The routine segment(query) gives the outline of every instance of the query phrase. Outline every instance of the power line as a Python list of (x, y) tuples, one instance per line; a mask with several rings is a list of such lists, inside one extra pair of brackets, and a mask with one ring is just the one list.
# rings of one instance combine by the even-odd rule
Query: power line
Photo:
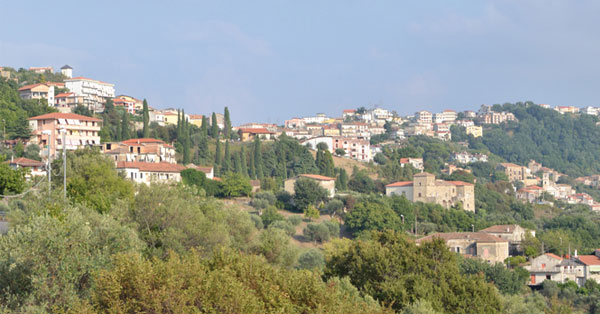
[(11, 198), (15, 198), (23, 196), (27, 194), (33, 190), (43, 181), (44, 181), (44, 178), (41, 178), (37, 183), (27, 190), (19, 194), (11, 195), (4, 195), (0, 194), (0, 197), (9, 199)]

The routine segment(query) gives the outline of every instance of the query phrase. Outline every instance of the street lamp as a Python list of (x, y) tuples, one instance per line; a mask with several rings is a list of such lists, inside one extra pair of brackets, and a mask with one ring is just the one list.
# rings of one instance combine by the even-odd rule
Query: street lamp
[(473, 233), (474, 231), (474, 224), (471, 224), (472, 230)]
[(400, 215), (402, 220), (402, 224), (406, 223), (405, 222), (405, 218), (403, 214)]

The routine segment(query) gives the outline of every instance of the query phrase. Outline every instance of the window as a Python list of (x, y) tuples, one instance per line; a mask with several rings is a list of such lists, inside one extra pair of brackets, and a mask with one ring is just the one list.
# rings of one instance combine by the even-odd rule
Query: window
[(549, 280), (551, 280), (551, 275), (546, 275), (546, 279)]
[(418, 193), (418, 197), (421, 197), (423, 195), (420, 193)]
[(541, 266), (543, 270), (544, 268), (545, 270), (546, 265), (544, 262)]

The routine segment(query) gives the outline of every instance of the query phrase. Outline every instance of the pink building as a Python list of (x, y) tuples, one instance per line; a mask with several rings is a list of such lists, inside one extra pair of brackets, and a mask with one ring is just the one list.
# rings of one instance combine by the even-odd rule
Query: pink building
[[(100, 145), (100, 138), (99, 134), (102, 120), (86, 116), (70, 113), (50, 113), (30, 118), (28, 118), (32, 132), (31, 143), (40, 145), (42, 149), (41, 155), (46, 156), (45, 146), (49, 144), (51, 156), (56, 156), (56, 150), (63, 150), (63, 144), (66, 145), (66, 150), (75, 150), (87, 146)], [(62, 137), (61, 130), (65, 130), (66, 134), (66, 142), (62, 143)]]
[(340, 148), (346, 152), (346, 156), (348, 156), (354, 159), (367, 162), (372, 160), (371, 150), (369, 141), (361, 139), (356, 138), (340, 137), (333, 137), (333, 150)]

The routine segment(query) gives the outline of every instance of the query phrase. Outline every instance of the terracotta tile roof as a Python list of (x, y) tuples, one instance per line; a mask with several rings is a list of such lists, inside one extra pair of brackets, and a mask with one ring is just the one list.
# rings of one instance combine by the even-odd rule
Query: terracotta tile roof
[(312, 174), (300, 174), (299, 177), (304, 177), (313, 179), (321, 181), (333, 181), (336, 179), (334, 178), (320, 175)]
[(34, 84), (26, 85), (18, 89), (18, 91), (29, 90), (36, 87), (41, 86), (48, 86), (42, 83), (37, 83), (39, 84)]
[(507, 225), (496, 225), (480, 230), (480, 232), (497, 233), (512, 233), (517, 228), (517, 224), (511, 224)]
[(401, 182), (397, 182), (386, 185), (386, 187), (395, 187), (412, 186), (413, 184), (413, 182), (411, 181), (399, 181)]
[(24, 167), (40, 167), (45, 165), (46, 164), (42, 162), (22, 157), (15, 159), (11, 161), (7, 161), (4, 163), (8, 163), (12, 165), (16, 165)]
[(268, 130), (265, 128), (242, 128), (238, 129), (243, 133), (258, 134), (272, 134), (275, 133)]
[(88, 121), (102, 121), (101, 119), (85, 116), (72, 113), (61, 113), (58, 112), (54, 113), (50, 113), (37, 116), (29, 118), (28, 120), (34, 120), (63, 119), (70, 119)]
[(346, 109), (342, 111), (345, 113), (352, 113), (356, 112), (356, 109)]
[(71, 92), (67, 93), (61, 93), (56, 95), (55, 98), (61, 98), (75, 96), (75, 93)]
[(141, 171), (156, 172), (171, 172), (178, 173), (187, 168), (182, 165), (163, 162), (158, 163), (142, 162), (118, 162), (116, 168), (119, 169), (132, 168), (136, 168)]
[(129, 145), (142, 144), (154, 143), (161, 144), (166, 144), (165, 142), (159, 139), (149, 138), (141, 138), (137, 139), (131, 139), (123, 141), (121, 143)]
[(190, 114), (189, 117), (190, 119), (195, 120), (199, 120), (203, 119), (203, 115), (194, 114)]
[(480, 232), (452, 232), (450, 233), (436, 233), (416, 240), (417, 243), (421, 243), (425, 241), (430, 241), (436, 238), (440, 238), (447, 242), (451, 240), (458, 240), (471, 239), (477, 242), (487, 243), (496, 242), (508, 242), (508, 241), (492, 235), (488, 233)]
[(46, 82), (45, 85), (50, 86), (64, 87), (65, 85), (64, 83), (60, 82)]
[(537, 186), (533, 185), (531, 186), (527, 186), (526, 189), (531, 190), (542, 190), (542, 187)]
[(581, 262), (586, 265), (600, 265), (600, 258), (595, 255), (582, 255), (577, 257), (577, 259)]
[(559, 256), (552, 253), (545, 253), (544, 255), (551, 257), (555, 259), (562, 260), (562, 257)]

